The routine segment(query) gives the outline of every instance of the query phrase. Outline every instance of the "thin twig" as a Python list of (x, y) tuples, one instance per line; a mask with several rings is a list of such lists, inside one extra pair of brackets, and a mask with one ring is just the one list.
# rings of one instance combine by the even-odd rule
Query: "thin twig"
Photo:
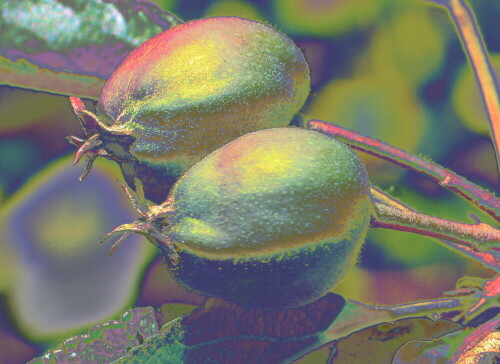
[(397, 208), (403, 210), (418, 212), (416, 210), (405, 204), (392, 196), (381, 190), (377, 187), (372, 185), (370, 189), (370, 191), (375, 202), (380, 203)]
[(500, 102), (499, 89), (483, 38), (472, 10), (465, 0), (423, 0), (446, 8), (452, 19), (461, 40), (463, 46), (475, 75), (488, 116), (492, 140), (496, 153), (497, 164), (500, 172)]
[[(461, 253), (498, 272), (500, 272), (500, 251), (479, 251), (475, 248), (471, 248), (462, 244), (458, 244), (444, 239), (438, 239), (441, 243), (461, 252)], [(371, 186), (371, 193), (375, 203), (382, 204), (405, 211), (416, 213), (419, 212), (384, 192), (375, 186)]]
[(371, 227), (376, 228), (385, 228), (416, 233), (427, 236), (447, 240), (466, 247), (473, 250), (500, 249), (500, 231), (486, 224), (482, 223), (472, 225), (452, 221), (423, 214), (409, 210), (403, 210), (383, 204), (374, 203), (377, 215), (372, 222)]
[(445, 188), (465, 198), (500, 222), (500, 200), (496, 196), (453, 172), (437, 164), (380, 141), (343, 128), (338, 125), (318, 120), (311, 120), (308, 124), (309, 128), (334, 137), (350, 145), (351, 147), (376, 156), (407, 169), (413, 170), (419, 173), (423, 174), (432, 179)]

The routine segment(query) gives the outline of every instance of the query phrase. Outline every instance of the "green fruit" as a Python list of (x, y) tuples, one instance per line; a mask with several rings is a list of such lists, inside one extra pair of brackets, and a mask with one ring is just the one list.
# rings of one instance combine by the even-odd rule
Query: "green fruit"
[(310, 80), (308, 64), (298, 47), (284, 35), (264, 24), (235, 17), (217, 17), (197, 20), (173, 27), (147, 41), (130, 54), (108, 80), (99, 99), (96, 116), (88, 112), (77, 98), (72, 99), (75, 111), (82, 121), (88, 141), (72, 137), (71, 142), (79, 148), (76, 161), (85, 153), (94, 158), (99, 155), (115, 160), (121, 165), (127, 182), (134, 188), (133, 180), (138, 177), (144, 186), (147, 198), (157, 203), (164, 201), (173, 182), (189, 167), (214, 150), (244, 134), (264, 128), (286, 126), (303, 105), (309, 94)]
[(244, 306), (269, 309), (279, 309), (307, 304), (323, 296), (338, 283), (355, 262), (365, 237), (373, 210), (368, 177), (365, 168), (356, 155), (342, 143), (316, 132), (297, 128), (278, 128), (259, 131), (243, 136), (215, 151), (189, 169), (175, 184), (165, 204), (151, 207), (146, 220), (116, 229), (112, 234), (123, 232), (140, 232), (150, 237), (163, 252), (167, 265), (175, 279), (184, 286), (204, 295), (220, 297)]

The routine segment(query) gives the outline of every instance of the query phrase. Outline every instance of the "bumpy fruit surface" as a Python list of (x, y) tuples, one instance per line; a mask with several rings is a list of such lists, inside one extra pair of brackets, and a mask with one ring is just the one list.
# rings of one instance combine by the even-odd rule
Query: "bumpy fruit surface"
[[(112, 158), (121, 163), (126, 180), (133, 187), (134, 176), (143, 182), (147, 198), (158, 203), (164, 200), (172, 183), (187, 168), (214, 150), (244, 134), (264, 128), (286, 126), (304, 103), (310, 91), (310, 78), (308, 64), (298, 47), (284, 35), (264, 24), (235, 17), (216, 17), (197, 20), (176, 26), (148, 40), (129, 55), (106, 83), (97, 105), (97, 115), (74, 109), (83, 118), (95, 118), (84, 126), (88, 138), (98, 132), (98, 137), (85, 147), (83, 152)], [(73, 137), (73, 143), (81, 148), (84, 141)]]
[[(342, 143), (316, 132), (297, 128), (275, 128), (247, 134), (215, 151), (192, 167), (177, 181), (164, 205), (153, 207), (157, 213), (166, 217), (153, 218), (142, 233), (164, 235), (163, 241), (156, 241), (156, 245), (164, 249), (164, 256), (173, 276), (183, 285), (204, 295), (215, 296), (249, 307), (276, 309), (303, 305), (321, 297), (337, 284), (355, 262), (365, 237), (373, 209), (366, 170), (356, 155)], [(121, 232), (141, 232), (129, 225)], [(173, 260), (170, 253), (172, 246), (178, 258)]]

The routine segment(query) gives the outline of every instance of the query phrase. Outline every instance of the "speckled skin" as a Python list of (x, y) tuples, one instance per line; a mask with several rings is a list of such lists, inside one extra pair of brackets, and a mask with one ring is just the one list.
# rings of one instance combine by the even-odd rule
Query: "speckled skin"
[(304, 305), (322, 296), (338, 283), (354, 263), (364, 240), (373, 209), (369, 190), (370, 186), (365, 168), (356, 155), (344, 144), (314, 131), (291, 127), (263, 130), (245, 135), (215, 151), (189, 169), (174, 186), (168, 200), (174, 213), (169, 219), (164, 232), (176, 248), (181, 260), (176, 266), (166, 259), (173, 275), (181, 284), (204, 295), (220, 297), (244, 306), (273, 309)]
[(99, 119), (109, 126), (114, 134), (123, 134), (133, 138), (123, 143), (128, 154), (123, 152), (115, 143), (116, 137), (106, 139), (105, 132), (102, 137), (109, 153), (121, 156), (121, 160), (135, 160), (141, 164), (140, 168), (132, 163), (122, 166), (126, 178), (130, 185), (135, 175), (142, 179), (148, 198), (158, 203), (165, 199), (169, 185), (159, 192), (151, 192), (159, 182), (152, 174), (169, 176), (169, 181), (174, 180), (187, 168), (214, 150), (244, 134), (264, 128), (286, 126), (303, 105), (310, 91), (310, 78), (308, 65), (302, 53), (290, 39), (267, 25), (235, 17), (217, 17), (197, 20), (176, 26), (150, 39), (131, 53), (113, 74), (106, 84), (100, 97), (97, 110)]

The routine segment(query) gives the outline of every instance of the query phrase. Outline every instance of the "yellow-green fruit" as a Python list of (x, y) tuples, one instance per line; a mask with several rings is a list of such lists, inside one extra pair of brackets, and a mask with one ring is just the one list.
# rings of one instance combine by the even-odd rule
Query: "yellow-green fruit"
[(108, 80), (99, 99), (97, 119), (101, 122), (91, 126), (100, 134), (99, 153), (120, 162), (127, 181), (133, 187), (134, 177), (141, 180), (148, 198), (158, 203), (164, 200), (172, 183), (186, 169), (214, 150), (244, 134), (261, 129), (288, 125), (307, 99), (310, 88), (309, 67), (301, 51), (289, 38), (267, 25), (236, 17), (216, 17), (197, 20), (175, 26), (147, 41), (130, 54)]
[(189, 169), (173, 187), (168, 200), (172, 213), (160, 226), (167, 226), (163, 232), (174, 246), (179, 256), (178, 262), (175, 266), (170, 259), (166, 259), (172, 274), (181, 284), (204, 295), (220, 297), (247, 307), (275, 309), (304, 305), (321, 297), (337, 284), (355, 262), (365, 236), (373, 210), (367, 173), (357, 156), (344, 144), (319, 133), (298, 128), (274, 128), (247, 134), (215, 151)]

